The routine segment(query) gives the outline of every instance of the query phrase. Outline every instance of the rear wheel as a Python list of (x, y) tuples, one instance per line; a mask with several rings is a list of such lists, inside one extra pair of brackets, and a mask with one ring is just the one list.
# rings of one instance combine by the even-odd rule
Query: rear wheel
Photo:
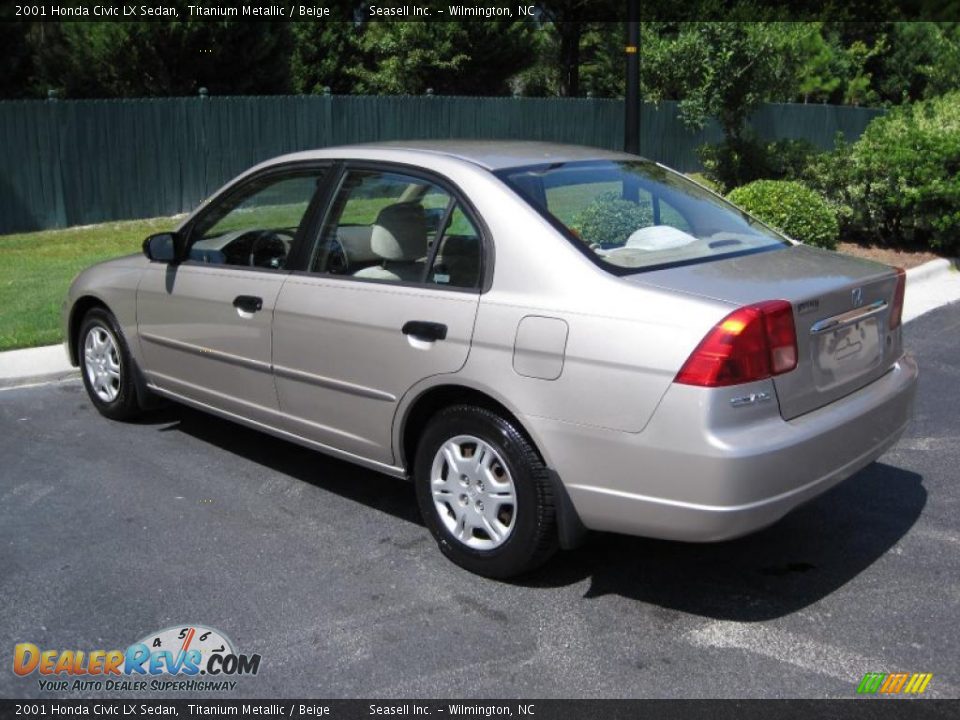
[(444, 554), (461, 567), (488, 577), (505, 578), (529, 572), (544, 563), (558, 548), (552, 487), (545, 466), (525, 436), (508, 420), (486, 409), (469, 406), (454, 406), (440, 412), (427, 424), (418, 446), (414, 468), (417, 497), (423, 518)]
[(83, 382), (89, 397), (99, 412), (109, 418), (119, 420), (131, 419), (140, 413), (133, 373), (133, 362), (117, 321), (110, 312), (102, 308), (94, 308), (87, 313), (82, 322), (78, 338), (79, 357)]

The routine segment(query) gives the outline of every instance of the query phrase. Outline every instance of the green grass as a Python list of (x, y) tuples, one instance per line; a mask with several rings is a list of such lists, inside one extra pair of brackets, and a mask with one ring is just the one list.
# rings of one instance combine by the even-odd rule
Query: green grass
[(101, 225), (0, 236), (0, 351), (62, 342), (60, 308), (72, 279), (83, 269), (102, 260), (138, 252), (145, 237), (152, 233), (172, 229), (178, 221), (173, 218), (158, 218), (145, 220), (106, 223)]

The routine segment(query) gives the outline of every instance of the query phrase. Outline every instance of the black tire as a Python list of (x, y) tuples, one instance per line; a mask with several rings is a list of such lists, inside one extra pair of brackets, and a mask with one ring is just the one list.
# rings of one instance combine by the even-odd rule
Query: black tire
[[(418, 443), (414, 467), (414, 477), (418, 502), (423, 519), (444, 554), (456, 564), (474, 573), (493, 578), (510, 578), (530, 572), (545, 563), (557, 550), (558, 544), (553, 488), (545, 466), (528, 440), (511, 422), (493, 412), (479, 407), (461, 405), (447, 408), (436, 414), (428, 423)], [(475, 549), (456, 537), (441, 517), (433, 496), (431, 478), (435, 456), (449, 440), (463, 435), (475, 437), (486, 443), (496, 451), (513, 481), (515, 501), (512, 511), (512, 529), (501, 544), (491, 549)], [(481, 537), (486, 531), (478, 527)]]
[[(92, 403), (101, 414), (108, 418), (116, 420), (130, 420), (141, 414), (135, 383), (135, 366), (124, 337), (114, 316), (104, 308), (93, 308), (84, 316), (77, 338), (77, 350), (81, 374), (86, 391)], [(95, 332), (106, 332), (114, 344), (116, 351), (113, 356), (119, 361), (119, 386), (115, 397), (109, 400), (105, 399), (99, 395), (93, 384), (85, 357), (85, 350), (88, 336)]]

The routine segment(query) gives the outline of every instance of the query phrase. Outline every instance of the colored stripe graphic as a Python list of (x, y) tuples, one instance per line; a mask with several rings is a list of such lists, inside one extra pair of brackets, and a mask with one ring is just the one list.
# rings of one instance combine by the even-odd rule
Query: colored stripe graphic
[(857, 693), (862, 694), (873, 694), (878, 691), (886, 676), (886, 673), (866, 673), (857, 689)]
[(909, 675), (908, 673), (891, 673), (887, 678), (881, 687), (879, 693), (892, 694), (899, 693), (908, 679)]
[(923, 694), (933, 677), (933, 673), (913, 673), (899, 672), (897, 673), (866, 673), (857, 688), (857, 694)]
[(914, 673), (904, 691), (905, 693), (918, 694), (923, 693), (933, 676), (931, 673)]

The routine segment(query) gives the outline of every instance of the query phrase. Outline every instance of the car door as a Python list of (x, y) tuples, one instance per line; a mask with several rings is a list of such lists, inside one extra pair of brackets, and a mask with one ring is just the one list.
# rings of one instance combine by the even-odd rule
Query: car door
[(139, 336), (148, 381), (161, 389), (214, 408), (271, 425), (277, 425), (279, 408), (271, 367), (272, 344), (271, 323), (276, 300), (288, 272), (287, 260), (297, 242), (320, 181), (328, 167), (298, 167), (270, 171), (244, 181), (214, 199), (182, 232), (185, 256), (180, 264), (151, 263), (138, 286), (137, 313)]
[(484, 244), (477, 221), (451, 188), (434, 178), (388, 168), (365, 165), (342, 169), (303, 271), (293, 273), (282, 288), (274, 313), (274, 369), (280, 405), (288, 431), (341, 451), (386, 464), (396, 463), (391, 444), (391, 430), (398, 402), (413, 385), (427, 376), (458, 372), (468, 357), (481, 286)]

